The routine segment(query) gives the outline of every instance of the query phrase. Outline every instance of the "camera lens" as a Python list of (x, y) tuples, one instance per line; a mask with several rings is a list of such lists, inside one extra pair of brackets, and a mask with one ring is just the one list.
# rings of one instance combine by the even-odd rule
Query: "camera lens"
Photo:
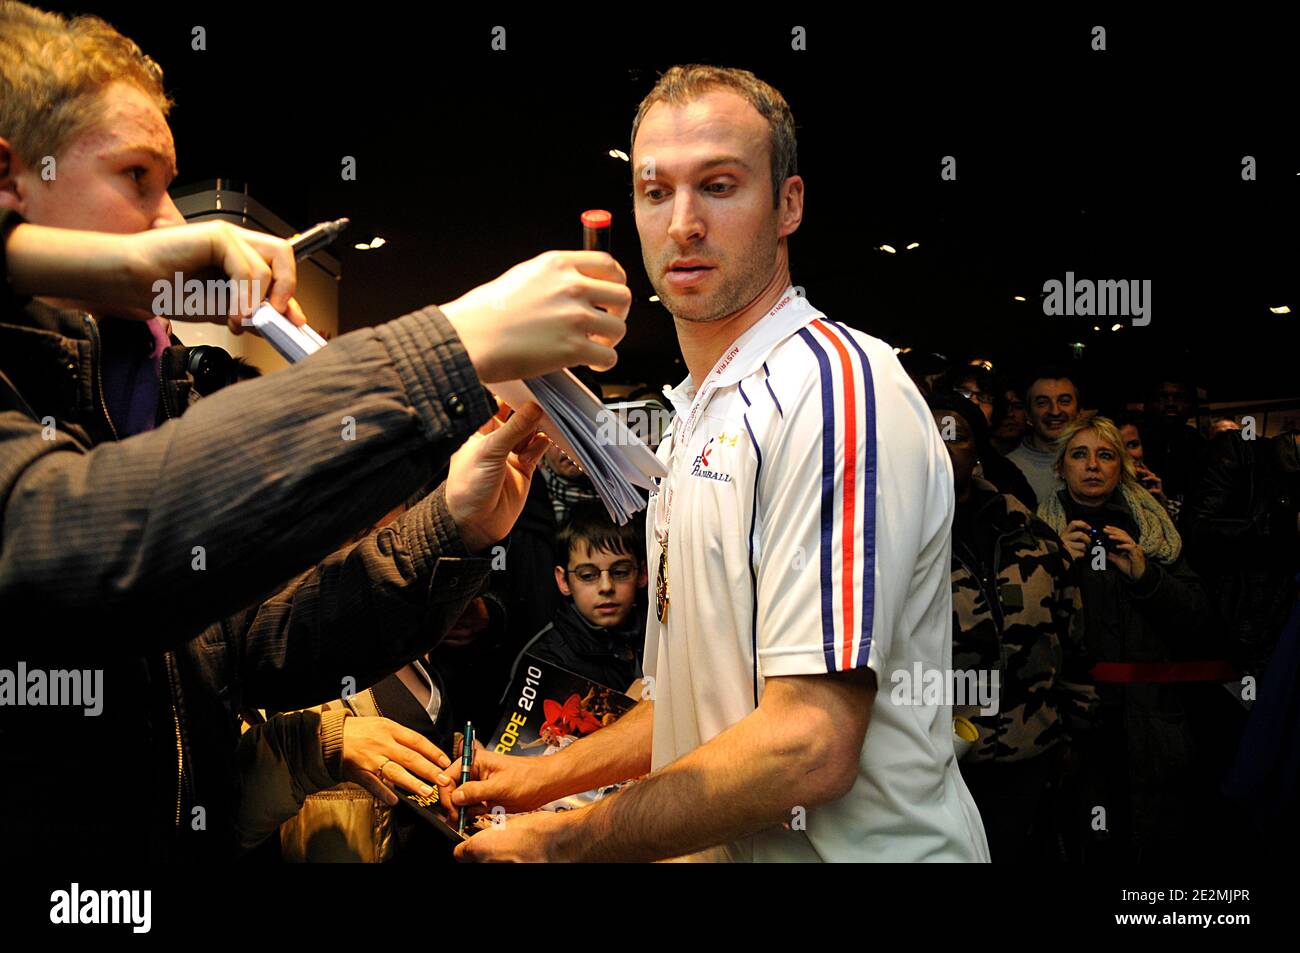
[(202, 396), (208, 396), (233, 382), (235, 377), (234, 361), (230, 354), (220, 347), (207, 345), (199, 345), (190, 348), (187, 363), (188, 369), (193, 379), (195, 390)]

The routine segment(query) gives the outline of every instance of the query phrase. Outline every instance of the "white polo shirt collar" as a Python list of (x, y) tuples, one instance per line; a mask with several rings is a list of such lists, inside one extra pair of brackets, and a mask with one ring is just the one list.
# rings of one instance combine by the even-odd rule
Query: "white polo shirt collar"
[[(770, 311), (728, 347), (707, 378), (715, 388), (734, 385), (759, 368), (768, 358), (775, 347), (815, 319), (826, 317), (811, 305), (807, 298), (790, 285)], [(689, 374), (678, 386), (663, 389), (680, 419), (686, 416), (696, 395), (696, 385)]]

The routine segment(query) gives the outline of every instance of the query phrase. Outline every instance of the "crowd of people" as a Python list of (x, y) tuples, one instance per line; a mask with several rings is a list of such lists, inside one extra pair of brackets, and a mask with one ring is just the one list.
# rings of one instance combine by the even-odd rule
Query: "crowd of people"
[[(1043, 366), (1013, 387), (982, 366), (958, 364), (935, 377), (916, 376), (951, 458), (957, 502), (952, 527), (953, 669), (999, 673), (998, 711), (958, 704), (953, 713), (974, 723), (979, 736), (961, 761), (962, 775), (979, 806), (994, 861), (1118, 863), (1229, 855), (1253, 832), (1246, 804), (1224, 793), (1256, 692), (1240, 686), (1262, 682), (1295, 604), (1296, 573), (1300, 571), (1300, 473), (1294, 432), (1246, 440), (1238, 423), (1226, 417), (1208, 438), (1198, 427), (1192, 388), (1180, 382), (1159, 382), (1140, 413), (1121, 409), (1108, 416), (1088, 408), (1069, 368)], [(504, 563), (439, 646), (416, 668), (443, 701), (436, 719), (416, 705), (406, 723), (450, 751), (456, 726), (468, 719), (491, 728), (507, 709), (506, 693), (525, 655), (542, 658), (600, 684), (624, 688), (642, 677), (647, 587), (644, 538), (636, 523), (617, 528), (606, 514), (586, 476), (556, 447), (544, 456)], [(313, 852), (308, 829), (336, 831), (347, 800), (338, 789), (312, 796), (281, 831), (287, 857), (336, 858), (342, 841), (324, 837)], [(353, 797), (365, 798), (360, 848), (350, 839), (342, 855), (354, 859), (390, 856), (401, 840), (384, 824), (376, 836), (369, 793), (352, 784)], [(408, 700), (401, 672), (376, 686), (372, 693)]]
[[(1292, 430), (1266, 437), (1219, 420), (1203, 435), (1189, 384), (1155, 381), (1139, 415), (1097, 413), (1068, 369), (1044, 367), (1013, 383), (982, 365), (921, 362), (820, 313), (790, 279), (788, 242), (804, 212), (793, 115), (780, 93), (745, 70), (674, 66), (642, 102), (632, 129), (638, 232), (652, 283), (672, 314), (689, 378), (664, 394), (675, 415), (663, 481), (631, 525), (611, 520), (586, 475), (542, 434), (539, 406), (501, 407), (485, 386), (569, 367), (612, 368), (631, 302), (624, 270), (605, 252), (546, 252), (455, 300), (342, 336), (292, 369), (198, 391), (184, 347), (148, 309), (156, 277), (214, 269), (268, 289), (267, 302), (298, 325), (293, 252), (287, 241), (218, 223), (185, 225), (168, 192), (176, 165), (160, 71), (133, 43), (96, 18), (66, 19), (0, 0), (0, 604), (7, 630), (0, 670), (102, 678), (102, 712), (5, 696), (0, 792), (0, 833), (13, 857), (378, 860), (423, 857), (428, 828), (395, 808), (400, 790), (460, 809), (508, 804), (519, 818), (456, 847), (461, 859), (1039, 860), (1144, 861), (1223, 851), (1253, 823), (1289, 824), (1290, 695), (1297, 680), (1295, 580), (1300, 567), (1300, 463)], [(618, 691), (658, 677), (627, 715), (547, 759), (481, 754), (473, 780), (458, 787), (456, 728), (470, 721), (489, 740), (530, 657)], [(996, 674), (997, 705), (900, 707), (889, 698), (892, 676), (951, 658), (954, 669)], [(642, 780), (586, 810), (552, 815), (532, 807), (634, 777)], [(952, 714), (976, 734), (957, 765)], [(71, 781), (43, 786), (64, 758)], [(209, 318), (243, 330), (236, 310)]]
[[(1297, 573), (1300, 569), (1300, 476), (1294, 428), (1266, 438), (1227, 416), (1207, 420), (1197, 413), (1195, 388), (1177, 380), (1152, 381), (1141, 411), (1091, 409), (1071, 369), (1043, 365), (1014, 383), (978, 361), (936, 370), (934, 359), (904, 359), (946, 436), (958, 490), (953, 532), (954, 666), (1001, 670), (1003, 705), (997, 715), (971, 715), (981, 737), (961, 766), (985, 820), (994, 858), (1167, 859), (1230, 853), (1254, 834), (1239, 784), (1230, 783), (1252, 703), (1264, 684), (1295, 682), (1291, 652), (1269, 672), (1280, 637), (1293, 642)], [(1280, 769), (1284, 754), (1251, 750)]]

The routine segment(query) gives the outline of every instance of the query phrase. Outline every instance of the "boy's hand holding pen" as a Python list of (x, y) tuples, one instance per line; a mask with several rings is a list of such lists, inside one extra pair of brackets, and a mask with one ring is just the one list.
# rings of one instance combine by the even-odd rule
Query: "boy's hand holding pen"
[[(255, 314), (243, 320), (243, 327), (253, 327), (288, 363), (296, 363), (328, 343), (304, 321), (300, 308), (296, 314), (283, 314), (268, 304), (258, 309)], [(296, 262), (331, 243), (349, 224), (347, 217), (318, 224), (292, 239), (290, 243)]]

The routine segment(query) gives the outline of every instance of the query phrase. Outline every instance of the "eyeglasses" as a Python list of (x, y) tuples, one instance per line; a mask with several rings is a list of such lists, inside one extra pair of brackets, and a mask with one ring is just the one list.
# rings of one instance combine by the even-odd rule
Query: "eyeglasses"
[(565, 569), (566, 575), (576, 576), (580, 582), (586, 585), (596, 584), (606, 572), (610, 575), (611, 580), (615, 582), (625, 582), (633, 578), (638, 570), (635, 566), (629, 563), (620, 563), (608, 569), (603, 570), (590, 566), (585, 566), (575, 570)]
[(981, 392), (963, 389), (957, 391), (963, 397), (981, 404), (993, 404), (995, 399), (993, 395), (985, 392)]

